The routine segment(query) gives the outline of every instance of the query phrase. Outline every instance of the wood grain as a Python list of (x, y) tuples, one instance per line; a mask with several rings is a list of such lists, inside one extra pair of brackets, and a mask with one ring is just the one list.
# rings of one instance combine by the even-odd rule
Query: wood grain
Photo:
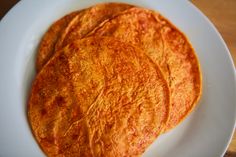
[[(203, 12), (211, 21), (217, 28), (220, 33), (225, 41), (231, 53), (232, 58), (233, 56), (234, 63), (236, 66), (236, 0), (192, 0), (191, 2)], [(224, 157), (236, 157), (236, 133), (234, 133), (234, 135), (226, 153)]]

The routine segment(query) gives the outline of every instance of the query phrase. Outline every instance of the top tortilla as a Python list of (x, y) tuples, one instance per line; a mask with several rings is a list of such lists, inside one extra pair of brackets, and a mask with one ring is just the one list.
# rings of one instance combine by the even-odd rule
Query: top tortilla
[(40, 44), (36, 60), (36, 68), (38, 73), (42, 68), (53, 55), (54, 55), (55, 51), (57, 51), (62, 48), (67, 44), (74, 41), (74, 40), (79, 39), (84, 37), (98, 25), (105, 20), (109, 20), (108, 19), (113, 17), (117, 14), (123, 11), (132, 7), (131, 5), (119, 3), (106, 3), (102, 4), (98, 4), (89, 8), (80, 11), (74, 12), (66, 16), (65, 16), (54, 23), (45, 34)]
[(156, 64), (160, 65), (171, 91), (171, 105), (170, 118), (165, 130), (168, 130), (178, 125), (191, 111), (198, 101), (201, 94), (201, 74), (198, 60), (191, 45), (183, 33), (179, 31), (176, 27), (158, 13), (141, 8), (135, 7), (121, 13), (112, 19), (104, 22), (88, 35), (105, 36), (112, 36), (124, 42), (128, 42), (141, 48)]
[(56, 53), (38, 74), (33, 84), (28, 106), (28, 117), (34, 134), (41, 147), (48, 156), (87, 156), (102, 157), (125, 156), (140, 156), (145, 150), (156, 138), (160, 133), (167, 121), (169, 113), (170, 98), (168, 85), (158, 66), (151, 61), (141, 50), (131, 45), (109, 37), (89, 37), (71, 43), (60, 51)]

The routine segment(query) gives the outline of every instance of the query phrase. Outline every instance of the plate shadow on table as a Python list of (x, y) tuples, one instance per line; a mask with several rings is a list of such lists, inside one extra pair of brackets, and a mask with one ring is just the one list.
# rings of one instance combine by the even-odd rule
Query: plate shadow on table
[(231, 152), (230, 151), (226, 152), (227, 153), (223, 156), (226, 157), (236, 157), (236, 152)]

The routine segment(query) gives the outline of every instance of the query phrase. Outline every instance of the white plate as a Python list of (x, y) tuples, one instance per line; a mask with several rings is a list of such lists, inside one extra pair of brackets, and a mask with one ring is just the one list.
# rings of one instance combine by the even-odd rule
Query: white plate
[[(188, 1), (156, 0), (148, 0), (144, 1), (140, 0), (129, 1), (129, 3), (138, 5), (157, 10), (170, 20), (188, 36), (196, 51), (200, 61), (203, 75), (203, 94), (200, 102), (198, 106), (190, 116), (180, 125), (175, 129), (156, 140), (149, 149), (145, 152), (144, 156), (153, 157), (218, 157), (223, 155), (230, 140), (234, 128), (236, 111), (236, 81), (234, 66), (228, 50), (223, 40), (215, 28), (203, 14)], [(26, 157), (40, 157), (44, 155), (34, 139), (27, 121), (26, 110), (27, 95), (33, 78), (35, 73), (34, 69), (36, 49), (43, 34), (52, 22), (69, 12), (89, 6), (102, 1), (93, 0), (89, 1), (79, 0), (58, 0), (50, 1), (46, 0), (34, 1), (26, 1), (19, 2), (3, 19), (0, 24), (0, 156), (5, 157), (19, 156)]]

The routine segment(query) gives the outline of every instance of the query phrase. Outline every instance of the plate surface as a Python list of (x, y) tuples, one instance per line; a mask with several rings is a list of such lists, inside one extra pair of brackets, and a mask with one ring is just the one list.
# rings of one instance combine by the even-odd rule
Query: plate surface
[[(223, 40), (215, 28), (203, 14), (188, 1), (156, 0), (148, 0), (144, 1), (140, 0), (126, 0), (125, 2), (156, 10), (166, 17), (182, 31), (187, 35), (197, 53), (200, 62), (203, 75), (203, 95), (198, 105), (194, 111), (187, 119), (176, 128), (166, 134), (160, 136), (148, 149), (143, 156), (150, 157), (200, 157), (219, 157), (223, 155), (231, 138), (235, 123), (236, 116), (236, 79), (234, 66), (228, 50)], [(86, 1), (80, 0), (64, 0), (46, 1), (48, 0), (32, 1), (27, 0), (19, 2), (0, 22), (0, 123), (0, 156), (9, 157), (14, 156), (31, 157), (29, 156), (40, 157), (45, 156), (34, 139), (27, 121), (26, 110), (27, 99), (30, 87), (35, 74), (35, 58), (37, 47), (42, 36), (52, 22), (69, 12), (87, 7), (100, 2), (108, 2), (95, 0)]]

